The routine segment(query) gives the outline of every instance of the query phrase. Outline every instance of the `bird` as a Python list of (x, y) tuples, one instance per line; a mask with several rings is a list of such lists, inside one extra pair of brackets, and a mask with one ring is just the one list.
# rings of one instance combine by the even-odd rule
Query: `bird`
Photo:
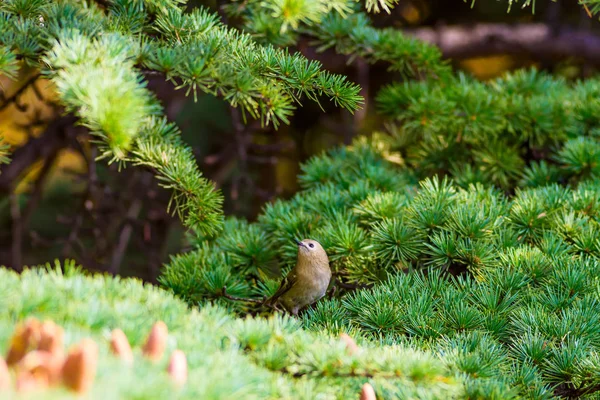
[(295, 266), (282, 281), (279, 288), (269, 300), (271, 304), (281, 304), (285, 310), (295, 316), (298, 316), (298, 311), (306, 306), (313, 304), (324, 296), (329, 286), (332, 275), (327, 254), (319, 242), (309, 239), (305, 239), (300, 241), (294, 240), (298, 246), (298, 251), (297, 262)]

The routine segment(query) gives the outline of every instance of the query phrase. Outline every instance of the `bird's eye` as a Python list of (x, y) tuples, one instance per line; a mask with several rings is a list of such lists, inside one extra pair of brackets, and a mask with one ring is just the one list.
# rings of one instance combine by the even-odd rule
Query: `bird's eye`
[(315, 247), (314, 246), (314, 244), (310, 243), (309, 246), (311, 248)]

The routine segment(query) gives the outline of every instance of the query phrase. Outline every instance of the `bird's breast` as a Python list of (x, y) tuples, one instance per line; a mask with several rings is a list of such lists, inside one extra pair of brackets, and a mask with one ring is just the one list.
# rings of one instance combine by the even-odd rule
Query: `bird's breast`
[(305, 282), (311, 282), (315, 288), (328, 287), (331, 277), (331, 271), (329, 267), (325, 268), (313, 267), (311, 268), (299, 268), (298, 273), (298, 278)]

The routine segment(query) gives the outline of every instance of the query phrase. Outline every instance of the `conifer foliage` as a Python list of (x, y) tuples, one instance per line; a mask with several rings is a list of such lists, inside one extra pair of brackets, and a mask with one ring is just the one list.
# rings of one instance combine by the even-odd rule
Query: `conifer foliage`
[(218, 232), (221, 222), (221, 196), (197, 169), (191, 150), (181, 141), (179, 129), (164, 118), (162, 107), (152, 92), (146, 88), (145, 74), (159, 74), (194, 96), (201, 92), (218, 95), (250, 117), (275, 126), (286, 122), (301, 99), (329, 99), (339, 106), (354, 111), (360, 104), (359, 88), (344, 77), (327, 73), (318, 63), (269, 45), (258, 44), (248, 35), (221, 23), (217, 15), (201, 8), (184, 13), (185, 2), (179, 0), (87, 2), (69, 1), (6, 0), (0, 3), (0, 73), (13, 78), (21, 68), (33, 68), (50, 78), (66, 111), (73, 113), (90, 132), (98, 138), (100, 157), (125, 164), (143, 165), (152, 168), (163, 186), (173, 191), (173, 205), (188, 227), (207, 233)]
[[(13, 325), (28, 315), (55, 319), (76, 339), (87, 334), (99, 339), (106, 328), (121, 328), (139, 345), (139, 327), (163, 319), (177, 342), (168, 346), (184, 349), (189, 358), (191, 383), (177, 394), (186, 398), (353, 398), (368, 380), (380, 398), (546, 399), (597, 396), (600, 391), (600, 141), (600, 79), (571, 82), (532, 70), (516, 71), (486, 84), (451, 70), (436, 48), (408, 38), (396, 30), (375, 28), (359, 3), (347, 0), (234, 0), (223, 7), (231, 26), (206, 9), (185, 10), (183, 0), (118, 0), (91, 2), (72, 1), (6, 0), (0, 3), (0, 73), (12, 78), (29, 68), (52, 82), (62, 106), (95, 136), (101, 157), (111, 162), (149, 167), (173, 194), (172, 205), (188, 228), (192, 250), (173, 257), (163, 270), (159, 283), (170, 292), (117, 278), (85, 276), (70, 264), (19, 275), (0, 269), (0, 349), (5, 344)], [(256, 222), (221, 215), (221, 196), (202, 175), (177, 126), (167, 120), (155, 95), (146, 86), (145, 76), (159, 74), (193, 97), (201, 92), (215, 94), (250, 118), (278, 127), (287, 122), (300, 101), (329, 102), (353, 112), (363, 104), (358, 85), (324, 70), (320, 64), (282, 49), (297, 42), (302, 34), (323, 50), (328, 49), (369, 62), (384, 62), (404, 80), (389, 84), (376, 95), (377, 110), (386, 121), (386, 129), (314, 157), (302, 165), (301, 191), (290, 199), (268, 203)], [(276, 291), (281, 279), (296, 262), (296, 239), (316, 238), (328, 253), (337, 290), (304, 312), (299, 321), (272, 313), (260, 303)], [(163, 398), (173, 393), (169, 382), (150, 364), (129, 371), (107, 359), (101, 362), (97, 396)], [(395, 0), (367, 0), (366, 11), (389, 12)], [(579, 1), (591, 15), (600, 11), (598, 0)], [(361, 347), (351, 346), (335, 337), (354, 336)], [(508, 1), (509, 5), (535, 6), (533, 1)], [(10, 162), (4, 147), (0, 147), (0, 163)]]
[[(306, 328), (336, 333), (353, 331), (373, 343), (401, 343), (447, 356), (452, 369), (462, 377), (467, 398), (551, 398), (555, 396), (577, 397), (600, 390), (596, 377), (599, 326), (597, 278), (600, 269), (598, 156), (600, 147), (595, 135), (596, 79), (572, 84), (532, 71), (520, 71), (485, 85), (459, 76), (440, 88), (427, 82), (391, 86), (380, 93), (379, 104), (382, 110), (401, 110), (401, 115), (389, 112), (391, 133), (358, 139), (349, 147), (339, 148), (308, 160), (299, 179), (304, 189), (291, 200), (271, 203), (255, 223), (229, 218), (220, 237), (191, 237), (198, 249), (174, 258), (163, 273), (162, 282), (192, 304), (202, 304), (209, 299), (243, 312), (260, 312), (253, 303), (230, 301), (223, 294), (259, 299), (271, 295), (278, 283), (270, 278), (273, 264), (283, 266), (284, 271), (295, 263), (296, 247), (293, 238), (310, 237), (323, 243), (341, 290), (305, 312), (303, 319)], [(456, 169), (451, 154), (460, 157)], [(558, 94), (546, 98), (541, 92)]]
[[(381, 397), (446, 399), (458, 396), (462, 391), (459, 379), (443, 361), (433, 353), (417, 351), (398, 345), (379, 347), (366, 344), (350, 351), (345, 342), (324, 332), (319, 333), (302, 330), (298, 321), (284, 316), (273, 316), (268, 319), (236, 318), (220, 307), (207, 306), (200, 310), (190, 310), (184, 302), (163, 290), (132, 279), (120, 279), (107, 276), (86, 276), (72, 261), (61, 264), (40, 266), (20, 275), (0, 267), (0, 291), (4, 294), (0, 299), (0, 354), (5, 355), (9, 348), (14, 326), (27, 318), (53, 321), (64, 328), (65, 347), (69, 348), (87, 338), (92, 338), (97, 344), (97, 369), (94, 382), (85, 397), (96, 399), (139, 398), (150, 399), (220, 399), (236, 397), (246, 399), (332, 399), (357, 398), (364, 383), (369, 381)], [(2, 395), (8, 394), (9, 398), (28, 398), (59, 399), (72, 396), (60, 385), (47, 389), (40, 385), (16, 391), (12, 388), (2, 387)], [(169, 335), (162, 353), (152, 359), (140, 348), (149, 340), (148, 333), (156, 320), (163, 321)], [(169, 355), (177, 349), (185, 353), (189, 366), (189, 377), (185, 384), (177, 385), (166, 372)], [(131, 363), (125, 362), (110, 352), (110, 332), (118, 328), (130, 342), (133, 350)], [(17, 375), (29, 367), (25, 364), (16, 366)]]

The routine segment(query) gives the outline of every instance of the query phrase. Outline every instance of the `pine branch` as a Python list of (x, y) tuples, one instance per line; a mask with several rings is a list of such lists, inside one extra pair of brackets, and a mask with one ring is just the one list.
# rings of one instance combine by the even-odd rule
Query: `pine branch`
[(1, 111), (10, 105), (14, 103), (21, 111), (27, 111), (18, 105), (19, 99), (22, 94), (31, 86), (37, 91), (35, 88), (35, 82), (39, 79), (41, 75), (37, 73), (32, 76), (28, 78), (22, 86), (14, 93), (8, 97), (5, 96), (4, 91), (0, 92), (0, 111)]
[(39, 159), (47, 159), (51, 154), (55, 153), (60, 149), (67, 146), (69, 142), (81, 133), (81, 128), (71, 128), (77, 119), (73, 115), (69, 115), (55, 119), (49, 123), (44, 132), (41, 136), (30, 140), (24, 145), (16, 149), (11, 156), (11, 163), (2, 167), (2, 172), (0, 175), (0, 193), (8, 193), (17, 182), (20, 176)]
[(230, 300), (244, 302), (249, 302), (261, 305), (261, 306), (264, 305), (268, 306), (270, 305), (265, 302), (267, 300), (265, 299), (260, 300), (258, 299), (246, 298), (242, 298), (234, 296), (231, 295), (227, 293), (227, 287), (223, 285), (221, 296), (222, 296)]
[(576, 388), (571, 384), (561, 384), (554, 390), (554, 394), (557, 396), (569, 399), (574, 399), (581, 398), (581, 396), (587, 396), (600, 391), (600, 384), (589, 386), (582, 385), (582, 387)]
[(582, 5), (589, 18), (591, 18), (600, 12), (600, 1), (596, 0), (578, 0), (578, 3)]
[(21, 216), (21, 225), (25, 228), (29, 226), (30, 219), (38, 204), (41, 199), (46, 181), (53, 165), (58, 156), (58, 152), (56, 152), (51, 154), (47, 159), (43, 160), (43, 165), (36, 179), (32, 193)]
[[(127, 250), (131, 237), (133, 231), (133, 227), (131, 221), (136, 221), (142, 208), (142, 196), (139, 194), (132, 196), (133, 199), (123, 219), (123, 223), (119, 233), (117, 242), (112, 254), (111, 261), (108, 270), (108, 272), (115, 275), (119, 273), (120, 266)], [(150, 183), (151, 175), (146, 172), (140, 180), (143, 189)], [(135, 172), (132, 179), (133, 182), (129, 182), (129, 188), (135, 187)]]

